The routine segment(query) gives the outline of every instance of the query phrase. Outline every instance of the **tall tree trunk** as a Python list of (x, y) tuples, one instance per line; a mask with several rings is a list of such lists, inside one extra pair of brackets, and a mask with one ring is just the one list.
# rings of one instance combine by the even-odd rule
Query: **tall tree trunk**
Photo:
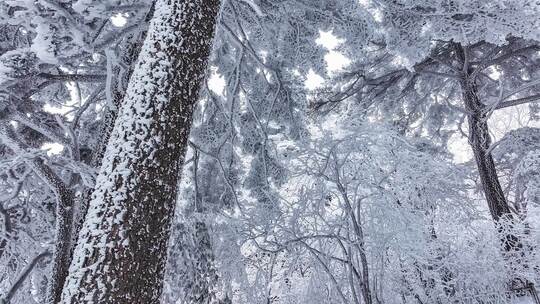
[(461, 87), (463, 100), (467, 114), (469, 129), (469, 143), (472, 149), (479, 174), (484, 194), (488, 204), (489, 210), (498, 230), (502, 233), (501, 240), (504, 252), (507, 253), (519, 250), (522, 246), (521, 242), (517, 236), (503, 227), (504, 223), (511, 224), (514, 218), (503, 190), (500, 184), (493, 157), (490, 151), (491, 141), (487, 120), (487, 112), (485, 107), (481, 102), (478, 96), (478, 88), (475, 80), (471, 76), (471, 71), (462, 72), (459, 82)]
[(161, 293), (171, 221), (174, 211), (178, 175), (182, 165), (191, 125), (193, 109), (203, 82), (220, 4), (220, 0), (157, 0), (153, 18), (108, 145), (84, 223), (79, 236), (68, 278), (63, 290), (62, 303), (158, 303)]
[[(89, 165), (94, 168), (99, 168), (106, 150), (107, 144), (113, 129), (117, 115), (125, 94), (126, 88), (132, 73), (134, 65), (145, 37), (146, 29), (143, 29), (140, 33), (128, 38), (124, 46), (127, 50), (120, 59), (122, 65), (129, 68), (124, 72), (120, 67), (115, 67), (113, 70), (114, 75), (113, 80), (112, 105), (106, 105), (99, 141), (97, 146), (92, 153)], [(74, 201), (74, 207), (70, 214), (69, 222), (64, 221), (63, 225), (70, 225), (70, 227), (63, 226), (64, 231), (71, 234), (62, 236), (70, 241), (68, 242), (57, 238), (57, 247), (59, 245), (58, 241), (62, 241), (61, 247), (64, 252), (64, 257), (59, 265), (54, 269), (52, 279), (49, 285), (48, 302), (52, 304), (60, 302), (63, 289), (68, 273), (78, 235), (82, 227), (92, 194), (94, 188), (87, 188), (80, 197)], [(145, 20), (148, 24), (153, 11), (153, 5)]]
[[(99, 169), (106, 150), (107, 144), (113, 129), (116, 118), (118, 114), (118, 110), (124, 98), (125, 88), (121, 83), (128, 83), (130, 77), (132, 72), (132, 67), (138, 55), (142, 42), (135, 37), (132, 41), (127, 43), (128, 52), (122, 63), (130, 69), (121, 74), (118, 67), (114, 70), (115, 74), (119, 76), (114, 84), (113, 99), (113, 105), (108, 105), (105, 111), (102, 127), (100, 131), (100, 138), (98, 144), (92, 154), (89, 166)], [(94, 188), (87, 188), (79, 198), (75, 200), (75, 207), (72, 213), (72, 228), (69, 230), (71, 242), (64, 244), (67, 257), (63, 261), (64, 264), (58, 268), (60, 272), (55, 275), (53, 280), (50, 285), (49, 297), (48, 302), (52, 304), (60, 302), (63, 288), (67, 277), (70, 264), (72, 260), (74, 248), (79, 233), (82, 228), (91, 198)]]

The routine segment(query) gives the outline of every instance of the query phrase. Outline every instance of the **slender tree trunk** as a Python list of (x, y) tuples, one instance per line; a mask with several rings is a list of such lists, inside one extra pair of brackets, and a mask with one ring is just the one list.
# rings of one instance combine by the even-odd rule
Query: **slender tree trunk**
[(44, 251), (35, 257), (22, 271), (18, 276), (15, 282), (11, 287), (6, 294), (3, 299), (0, 299), (0, 304), (7, 304), (11, 302), (11, 300), (17, 292), (23, 285), (25, 281), (29, 275), (39, 262), (51, 255), (49, 251)]
[[(74, 196), (72, 192), (66, 188), (64, 186), (59, 193), (55, 193), (57, 198), (56, 219), (56, 237), (53, 255), (52, 274), (50, 280), (48, 295), (48, 301), (53, 302), (55, 298), (59, 298), (60, 293), (65, 276), (68, 271), (71, 258), (73, 219), (73, 208)], [(40, 162), (36, 165), (41, 167), (42, 172), (51, 180), (55, 181), (55, 179), (51, 178), (54, 174), (51, 169)]]
[(469, 129), (469, 143), (472, 149), (486, 200), (492, 217), (498, 229), (503, 235), (501, 239), (503, 249), (506, 253), (519, 250), (522, 246), (521, 242), (517, 236), (503, 227), (504, 222), (511, 224), (514, 218), (499, 181), (498, 175), (492, 155), (490, 151), (491, 142), (487, 120), (485, 107), (480, 101), (478, 94), (478, 89), (474, 79), (470, 77), (471, 73), (469, 72), (463, 72), (459, 80), (462, 92), (462, 96), (467, 114)]
[(171, 222), (175, 205), (177, 180), (187, 145), (194, 105), (198, 98), (199, 88), (204, 79), (220, 4), (220, 0), (157, 0), (152, 21), (111, 136), (83, 226), (79, 234), (69, 275), (63, 290), (62, 303), (158, 303), (160, 298)]
[(489, 151), (491, 145), (491, 141), (486, 117), (484, 112), (484, 108), (477, 96), (477, 86), (467, 77), (462, 77), (461, 82), (463, 98), (468, 113), (469, 133), (469, 143), (472, 149), (482, 185), (492, 218), (496, 221), (508, 216), (512, 217), (510, 209), (499, 181), (497, 172), (492, 155)]
[[(52, 263), (52, 267), (48, 295), (49, 301), (55, 297), (56, 291), (61, 290), (60, 283), (62, 274), (67, 272), (70, 260), (71, 237), (73, 224), (73, 208), (74, 194), (66, 185), (62, 179), (46, 164), (40, 159), (33, 159), (26, 162), (38, 177), (44, 181), (55, 195), (56, 199), (56, 237), (53, 254)], [(0, 123), (0, 134), (4, 142), (14, 153), (23, 154), (28, 148), (25, 144), (17, 138), (11, 126), (6, 122)]]

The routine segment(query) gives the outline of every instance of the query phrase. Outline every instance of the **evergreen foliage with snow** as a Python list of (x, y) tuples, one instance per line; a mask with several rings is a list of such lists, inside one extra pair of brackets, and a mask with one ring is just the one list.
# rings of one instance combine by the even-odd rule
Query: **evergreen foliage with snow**
[(132, 303), (249, 304), (540, 303), (535, 292), (540, 281), (540, 76), (540, 4), (531, 0), (156, 0), (4, 0), (0, 4), (0, 303)]

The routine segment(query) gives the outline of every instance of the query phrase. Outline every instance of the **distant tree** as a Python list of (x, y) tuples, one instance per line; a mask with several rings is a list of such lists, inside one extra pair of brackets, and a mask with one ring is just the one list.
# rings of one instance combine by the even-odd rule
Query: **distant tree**
[(403, 132), (422, 136), (426, 134), (443, 145), (447, 143), (452, 133), (449, 129), (460, 130), (465, 119), (468, 125), (467, 137), (472, 150), (482, 189), (492, 218), (501, 234), (501, 247), (505, 253), (512, 254), (521, 251), (522, 241), (510, 228), (518, 223), (499, 180), (499, 175), (492, 154), (493, 147), (488, 121), (494, 111), (532, 102), (531, 113), (536, 113), (535, 102), (540, 101), (538, 75), (538, 32), (531, 29), (538, 24), (537, 14), (540, 7), (527, 1), (500, 1), (488, 4), (482, 1), (373, 1), (366, 4), (366, 9), (381, 17), (374, 25), (380, 27), (382, 35), (373, 38), (371, 49), (358, 53), (358, 59), (344, 75), (347, 85), (336, 96), (320, 99), (315, 103), (315, 107), (333, 105), (352, 96), (361, 107), (356, 112), (373, 117), (387, 117), (402, 128)]

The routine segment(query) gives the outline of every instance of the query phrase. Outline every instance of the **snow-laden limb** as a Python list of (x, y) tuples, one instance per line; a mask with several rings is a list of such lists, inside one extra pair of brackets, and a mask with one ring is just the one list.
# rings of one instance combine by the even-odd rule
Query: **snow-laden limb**
[(216, 19), (220, 6), (220, 0), (195, 0), (187, 1), (161, 0), (156, 2), (156, 10), (127, 91), (125, 99), (112, 132), (86, 218), (79, 236), (68, 278), (63, 292), (62, 303), (156, 303), (160, 296), (171, 219), (174, 212), (177, 179), (188, 139), (194, 104), (198, 97), (199, 88), (205, 77), (206, 63), (210, 52)]
[(388, 28), (385, 32), (390, 50), (402, 56), (411, 66), (421, 61), (429, 52), (432, 47), (432, 42), (437, 40), (452, 41), (466, 45), (484, 42), (500, 45), (506, 44), (506, 40), (509, 35), (526, 39), (540, 40), (540, 33), (537, 29), (540, 24), (538, 17), (540, 6), (537, 2), (528, 0), (502, 0), (492, 1), (462, 0), (456, 1), (436, 0), (400, 0), (396, 1), (382, 0), (373, 0), (378, 4), (383, 16), (382, 21)]

